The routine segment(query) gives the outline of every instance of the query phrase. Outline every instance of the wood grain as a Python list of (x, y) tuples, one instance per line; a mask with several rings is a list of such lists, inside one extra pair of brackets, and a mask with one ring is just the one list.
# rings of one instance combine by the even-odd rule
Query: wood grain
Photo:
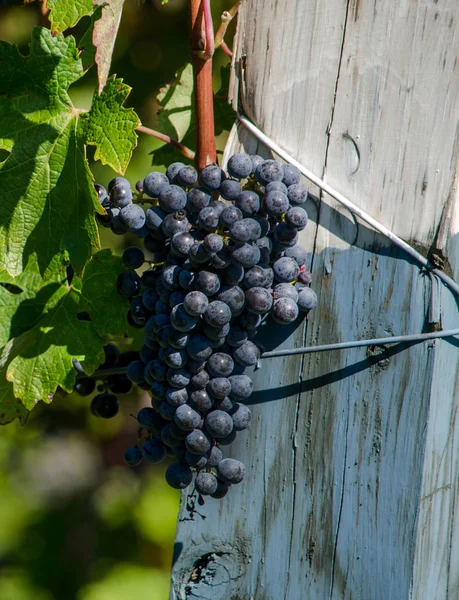
[[(459, 598), (458, 442), (459, 340), (444, 340), (419, 344), (351, 350), (270, 360), (254, 373), (255, 391), (250, 401), (254, 419), (251, 431), (242, 433), (227, 452), (247, 464), (247, 482), (233, 488), (223, 501), (208, 500), (202, 510), (206, 520), (187, 521), (183, 505), (178, 526), (171, 599), (247, 600), (358, 599), (362, 600), (449, 599)], [(459, 218), (457, 185), (459, 124), (458, 6), (455, 0), (382, 2), (319, 0), (246, 0), (241, 4), (233, 64), (232, 99), (254, 123), (306, 166), (418, 249), (443, 257), (448, 273), (459, 279)], [(259, 340), (268, 348), (319, 344), (459, 326), (458, 302), (445, 287), (332, 200), (311, 187), (307, 209), (311, 220), (301, 239), (309, 255), (319, 306), (293, 330), (266, 328)], [(241, 127), (234, 126), (225, 156), (241, 149), (269, 156)]]

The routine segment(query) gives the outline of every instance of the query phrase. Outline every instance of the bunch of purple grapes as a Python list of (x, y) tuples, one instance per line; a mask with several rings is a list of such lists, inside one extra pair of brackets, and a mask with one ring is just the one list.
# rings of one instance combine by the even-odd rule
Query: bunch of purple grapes
[[(303, 206), (307, 199), (307, 191), (300, 183), (300, 173), (296, 167), (255, 156), (236, 154), (228, 160), (227, 173), (217, 165), (209, 165), (199, 175), (193, 167), (178, 163), (171, 164), (165, 174), (152, 172), (132, 190), (127, 179), (116, 177), (105, 187), (95, 186), (106, 215), (97, 215), (101, 224), (119, 235), (129, 231), (142, 239), (147, 254), (140, 248), (128, 247), (122, 256), (129, 269), (118, 277), (118, 292), (130, 299), (129, 321), (133, 326), (144, 328), (144, 343), (139, 358), (128, 365), (127, 376), (130, 381), (150, 390), (152, 407), (142, 408), (136, 417), (143, 433), (138, 444), (125, 450), (125, 461), (132, 466), (144, 461), (160, 463), (168, 453), (176, 459), (166, 470), (166, 480), (173, 488), (184, 489), (193, 482), (200, 496), (223, 497), (231, 485), (242, 481), (246, 472), (243, 462), (223, 456), (221, 448), (231, 443), (239, 432), (249, 427), (252, 414), (244, 402), (252, 393), (253, 383), (245, 371), (258, 363), (262, 354), (254, 338), (262, 322), (269, 317), (277, 324), (288, 325), (317, 305), (317, 296), (309, 286), (312, 274), (306, 269), (307, 253), (298, 243), (299, 232), (306, 227), (308, 218)], [(144, 266), (146, 258), (152, 267), (139, 275), (136, 270)]]

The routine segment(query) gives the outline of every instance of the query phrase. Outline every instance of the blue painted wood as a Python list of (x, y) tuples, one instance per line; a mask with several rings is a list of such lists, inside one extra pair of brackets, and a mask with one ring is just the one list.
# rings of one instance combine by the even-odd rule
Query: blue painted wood
[[(458, 448), (459, 342), (440, 340), (420, 344), (398, 345), (387, 350), (364, 348), (267, 360), (254, 374), (255, 391), (250, 400), (254, 424), (224, 451), (247, 464), (247, 482), (233, 488), (222, 501), (209, 499), (201, 511), (206, 518), (189, 521), (183, 496), (177, 532), (171, 591), (172, 600), (265, 600), (332, 599), (389, 600), (458, 598), (459, 592)], [(395, 3), (312, 1), (247, 0), (242, 4), (235, 50), (233, 98), (240, 97), (246, 114), (277, 142), (327, 181), (424, 253), (431, 249), (446, 257), (446, 270), (459, 280), (459, 215), (457, 195), (459, 76), (454, 67), (457, 6), (454, 0), (423, 6), (405, 0)], [(447, 289), (327, 197), (316, 202), (313, 196), (306, 207), (311, 220), (301, 240), (310, 253), (313, 287), (319, 295), (319, 306), (291, 332), (267, 325), (259, 336), (265, 346), (282, 348), (418, 332), (459, 326), (458, 302)], [(267, 155), (246, 132), (233, 130), (226, 154), (241, 149)]]

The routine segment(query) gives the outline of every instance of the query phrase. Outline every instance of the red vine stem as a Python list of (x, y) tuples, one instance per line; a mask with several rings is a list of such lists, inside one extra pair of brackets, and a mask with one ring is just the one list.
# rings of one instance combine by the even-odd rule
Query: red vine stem
[(195, 165), (199, 172), (206, 166), (216, 162), (216, 149), (214, 129), (213, 93), (212, 86), (212, 57), (214, 45), (213, 29), (210, 11), (210, 0), (190, 0), (190, 46), (194, 78), (194, 97), (196, 124), (196, 150)]
[(173, 138), (169, 136), (155, 130), (146, 127), (142, 125), (136, 128), (136, 131), (142, 132), (157, 138), (176, 148), (182, 155), (191, 160), (195, 160), (195, 153), (190, 149)]

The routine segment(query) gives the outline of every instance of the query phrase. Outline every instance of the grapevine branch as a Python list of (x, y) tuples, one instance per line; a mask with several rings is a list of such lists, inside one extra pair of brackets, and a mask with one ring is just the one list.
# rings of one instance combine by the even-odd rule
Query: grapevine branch
[(224, 37), (226, 33), (229, 24), (236, 14), (241, 0), (238, 0), (234, 6), (228, 11), (224, 11), (221, 16), (221, 23), (216, 33), (215, 38), (214, 44), (215, 48), (220, 48), (232, 59), (232, 52), (224, 41)]
[(196, 168), (200, 171), (206, 166), (216, 162), (216, 149), (214, 127), (213, 93), (212, 86), (212, 57), (214, 49), (214, 38), (210, 7), (210, 0), (190, 0), (190, 48), (192, 60), (194, 83), (194, 95), (196, 130), (196, 153), (195, 162)]

